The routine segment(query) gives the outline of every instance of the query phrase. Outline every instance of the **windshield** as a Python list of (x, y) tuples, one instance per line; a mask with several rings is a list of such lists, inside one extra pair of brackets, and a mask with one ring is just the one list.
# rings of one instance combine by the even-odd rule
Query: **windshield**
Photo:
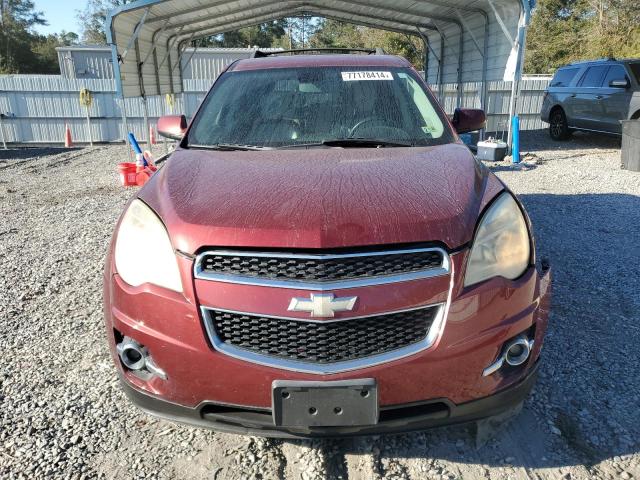
[(195, 146), (243, 145), (274, 148), (321, 144), (337, 140), (359, 139), (361, 145), (368, 145), (361, 140), (376, 140), (368, 146), (399, 146), (403, 145), (422, 146), (450, 143), (453, 139), (450, 129), (431, 96), (409, 68), (379, 68), (324, 67), (318, 68), (268, 69), (225, 73), (218, 80), (198, 113), (188, 136), (188, 145)]

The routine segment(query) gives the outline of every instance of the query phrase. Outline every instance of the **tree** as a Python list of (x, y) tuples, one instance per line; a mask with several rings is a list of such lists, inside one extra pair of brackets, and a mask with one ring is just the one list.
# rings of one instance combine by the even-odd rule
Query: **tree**
[(289, 45), (285, 48), (300, 49), (309, 48), (311, 43), (311, 39), (317, 31), (322, 21), (316, 17), (312, 17), (308, 15), (301, 15), (303, 16), (288, 19), (289, 28), (288, 32), (290, 40)]
[(527, 37), (525, 64), (525, 73), (553, 73), (558, 67), (574, 61), (607, 57), (640, 57), (640, 9), (636, 0), (540, 0), (534, 12)]
[(28, 74), (32, 73), (45, 74), (60, 74), (56, 47), (74, 44), (78, 42), (78, 35), (72, 32), (63, 32), (59, 34), (39, 35), (33, 30), (35, 26), (47, 24), (41, 13), (35, 10), (33, 0), (0, 0), (0, 73), (17, 74)]
[(77, 45), (79, 42), (79, 35), (73, 32), (67, 32), (63, 30), (60, 34), (56, 35), (58, 40), (59, 46), (68, 46)]
[(107, 43), (105, 31), (105, 24), (107, 15), (109, 11), (117, 7), (131, 2), (133, 0), (87, 0), (87, 4), (84, 10), (78, 12), (77, 16), (82, 28), (81, 33), (83, 43), (99, 45), (103, 45)]
[(318, 27), (310, 40), (310, 45), (314, 48), (382, 48), (388, 53), (402, 56), (406, 58), (417, 68), (423, 68), (424, 60), (424, 46), (418, 37), (400, 34), (383, 30), (350, 24), (330, 19), (320, 20)]
[(57, 47), (74, 45), (78, 43), (79, 38), (77, 34), (73, 32), (67, 32), (63, 31), (59, 34), (52, 34), (45, 36), (38, 36), (33, 43), (32, 49), (38, 60), (38, 66), (37, 71), (32, 73), (49, 74), (60, 74)]
[(365, 48), (364, 27), (359, 27), (355, 25), (333, 20), (323, 20), (309, 41), (312, 48)]
[(37, 38), (33, 30), (34, 26), (47, 24), (43, 17), (41, 12), (36, 11), (32, 0), (0, 0), (0, 73), (19, 73), (37, 70), (39, 61), (38, 57), (32, 49), (32, 45)]
[(199, 39), (193, 42), (194, 46), (203, 47), (236, 48), (246, 48), (256, 46), (266, 48), (278, 46), (282, 39), (287, 36), (288, 27), (288, 23), (286, 19), (281, 19), (229, 32), (210, 37)]

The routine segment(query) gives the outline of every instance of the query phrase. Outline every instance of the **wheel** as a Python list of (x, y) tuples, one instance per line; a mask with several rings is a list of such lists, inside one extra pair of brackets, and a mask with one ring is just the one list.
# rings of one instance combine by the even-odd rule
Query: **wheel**
[(568, 126), (566, 116), (562, 109), (557, 109), (552, 112), (550, 119), (549, 131), (551, 138), (556, 141), (560, 141), (568, 139), (572, 133)]

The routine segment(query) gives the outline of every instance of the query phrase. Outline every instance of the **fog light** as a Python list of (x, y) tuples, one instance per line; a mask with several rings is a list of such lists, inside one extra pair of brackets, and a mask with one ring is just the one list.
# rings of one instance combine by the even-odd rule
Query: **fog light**
[(116, 345), (116, 350), (123, 365), (131, 371), (146, 374), (154, 375), (166, 380), (167, 376), (165, 372), (157, 366), (149, 353), (148, 349), (129, 337), (124, 337), (122, 341)]
[(524, 337), (520, 337), (510, 344), (506, 350), (505, 356), (505, 360), (509, 365), (514, 366), (518, 366), (524, 363), (528, 359), (531, 349), (528, 339)]
[(134, 340), (128, 337), (124, 337), (123, 341), (115, 346), (121, 360), (125, 367), (133, 371), (138, 371), (144, 369), (146, 353), (144, 348)]
[(489, 376), (501, 369), (505, 363), (511, 366), (518, 366), (524, 364), (528, 359), (533, 348), (534, 343), (534, 339), (528, 339), (526, 335), (520, 335), (506, 342), (502, 349), (502, 353), (497, 360), (483, 371), (483, 376)]

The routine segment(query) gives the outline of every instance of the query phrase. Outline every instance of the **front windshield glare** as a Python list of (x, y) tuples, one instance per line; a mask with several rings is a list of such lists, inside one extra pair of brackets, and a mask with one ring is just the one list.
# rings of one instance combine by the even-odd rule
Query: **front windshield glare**
[(347, 139), (362, 139), (420, 146), (444, 144), (452, 142), (452, 134), (433, 101), (409, 68), (324, 68), (271, 69), (225, 73), (217, 82), (194, 121), (194, 125), (189, 134), (188, 143), (192, 146), (242, 145), (277, 148)]

